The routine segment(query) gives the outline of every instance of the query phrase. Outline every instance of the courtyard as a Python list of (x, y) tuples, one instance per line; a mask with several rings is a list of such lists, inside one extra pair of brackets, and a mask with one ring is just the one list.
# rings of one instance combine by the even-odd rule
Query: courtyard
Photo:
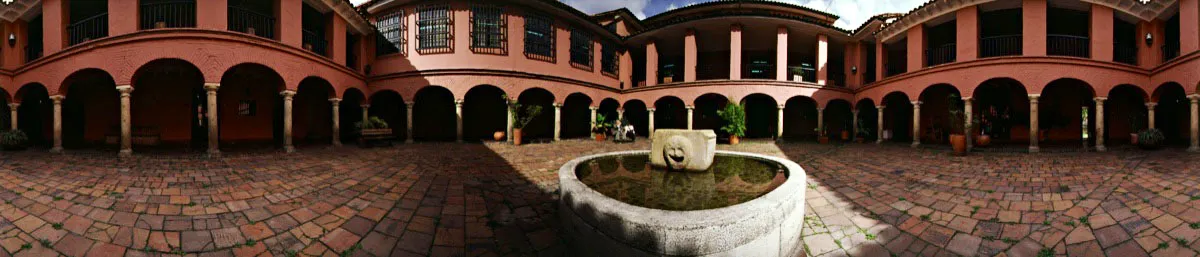
[[(621, 145), (580, 139), (533, 145), (425, 143), (401, 144), (391, 148), (311, 148), (292, 154), (269, 152), (227, 153), (219, 160), (184, 154), (147, 153), (124, 159), (112, 158), (111, 153), (70, 152), (61, 156), (34, 150), (0, 156), (0, 256), (448, 256), (561, 256), (566, 248), (557, 216), (557, 169), (570, 159), (591, 153), (650, 148), (646, 141)], [(1193, 256), (1200, 247), (1200, 156), (1173, 149), (1154, 151), (1118, 148), (1106, 153), (1063, 151), (1036, 154), (990, 151), (959, 158), (936, 146), (915, 150), (905, 145), (780, 143), (753, 141), (718, 149), (761, 153), (790, 158), (805, 168), (809, 177), (803, 242), (807, 256)]]

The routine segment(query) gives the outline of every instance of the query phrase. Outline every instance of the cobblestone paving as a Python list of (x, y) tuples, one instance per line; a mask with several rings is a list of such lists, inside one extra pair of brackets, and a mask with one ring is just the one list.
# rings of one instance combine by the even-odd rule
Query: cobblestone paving
[[(647, 143), (618, 144), (575, 140), (515, 147), (497, 144), (418, 144), (376, 149), (303, 149), (297, 154), (260, 153), (232, 154), (213, 160), (186, 156), (145, 154), (121, 161), (107, 154), (74, 153), (59, 155), (30, 151), (0, 157), (0, 256), (175, 256), (561, 256), (564, 250), (556, 216), (557, 168), (573, 157), (591, 153), (648, 148)], [(944, 150), (917, 150), (899, 146), (748, 143), (718, 148), (790, 157), (808, 170), (809, 179), (804, 246), (809, 256), (885, 256), (948, 255), (1191, 256), (1200, 245), (1200, 155), (1188, 155), (1178, 151), (1093, 153), (982, 153), (964, 157), (948, 156)]]

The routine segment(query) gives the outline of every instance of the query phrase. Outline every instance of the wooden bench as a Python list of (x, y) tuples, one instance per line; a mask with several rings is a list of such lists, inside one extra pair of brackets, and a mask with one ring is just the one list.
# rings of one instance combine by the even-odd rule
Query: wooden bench
[(392, 140), (394, 137), (392, 131), (389, 127), (388, 129), (364, 129), (360, 130), (360, 134), (358, 140), (359, 145), (362, 147), (370, 147), (382, 143), (386, 144), (388, 146), (392, 146)]

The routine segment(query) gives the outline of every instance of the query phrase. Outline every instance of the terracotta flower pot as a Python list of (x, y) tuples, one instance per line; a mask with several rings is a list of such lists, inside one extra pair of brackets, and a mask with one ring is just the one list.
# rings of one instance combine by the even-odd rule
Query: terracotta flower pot
[(606, 134), (602, 133), (596, 133), (594, 137), (596, 142), (601, 142), (606, 140)]
[(990, 145), (991, 140), (990, 136), (985, 134), (980, 134), (976, 139), (976, 146), (985, 147), (989, 145)]
[(512, 134), (513, 140), (513, 144), (516, 145), (521, 145), (522, 139), (522, 134), (521, 129), (514, 128)]
[(1137, 133), (1130, 133), (1130, 139), (1131, 145), (1138, 145), (1139, 143), (1138, 138), (1139, 140), (1139, 137)]
[(820, 144), (828, 144), (830, 139), (828, 136), (820, 136), (819, 139), (818, 138)]
[(503, 131), (498, 131), (493, 134), (494, 140), (499, 141), (503, 140), (505, 136), (505, 132)]
[(966, 140), (965, 135), (957, 134), (951, 134), (950, 137), (950, 141), (956, 155), (964, 155), (966, 152)]
[(846, 141), (844, 140), (849, 140), (850, 133), (848, 132), (850, 131), (842, 131), (840, 134), (841, 140)]
[(729, 144), (732, 145), (736, 145), (740, 143), (740, 137), (739, 137), (735, 135), (731, 135), (729, 138)]

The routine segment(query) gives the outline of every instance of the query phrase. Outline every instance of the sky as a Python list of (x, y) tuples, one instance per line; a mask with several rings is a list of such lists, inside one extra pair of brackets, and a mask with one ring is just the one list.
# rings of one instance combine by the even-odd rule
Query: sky
[[(883, 13), (894, 12), (906, 12), (918, 6), (928, 0), (770, 0), (772, 1), (783, 2), (807, 7), (817, 10), (828, 12), (839, 16), (841, 18), (833, 25), (847, 30), (854, 29), (872, 16)], [(708, 2), (712, 0), (559, 0), (562, 2), (572, 6), (585, 13), (592, 14), (616, 9), (624, 7), (628, 9), (640, 18), (644, 18), (677, 8), (699, 3)], [(368, 0), (350, 0), (357, 5)]]

